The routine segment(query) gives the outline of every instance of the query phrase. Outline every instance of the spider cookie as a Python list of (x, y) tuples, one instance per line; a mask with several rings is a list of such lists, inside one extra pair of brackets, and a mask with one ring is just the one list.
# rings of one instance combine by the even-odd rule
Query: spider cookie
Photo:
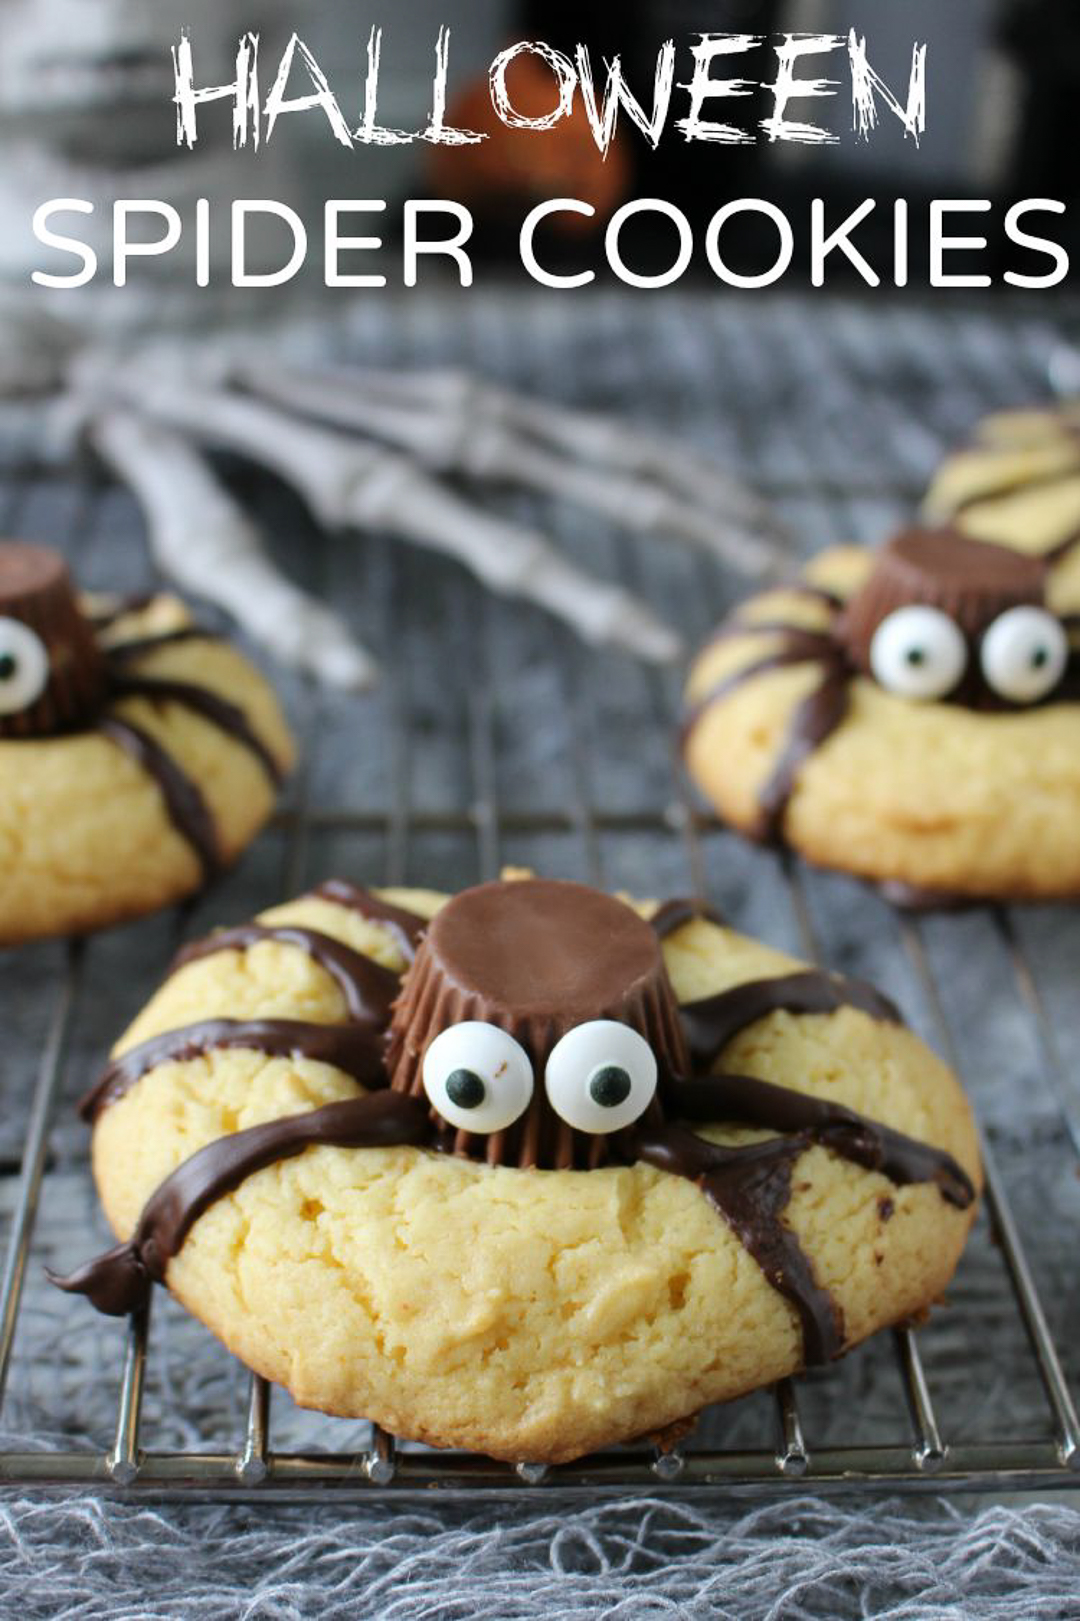
[(925, 1310), (946, 1289), (973, 1219), (980, 1175), (971, 1117), (957, 1082), (871, 987), (813, 971), (731, 931), (690, 902), (639, 908), (576, 884), (516, 878), (446, 897), (404, 890), (372, 895), (341, 882), (186, 948), (168, 979), (121, 1041), (84, 1109), (93, 1123), (93, 1172), (119, 1246), (58, 1283), (112, 1314), (135, 1308), (161, 1280), (242, 1359), (308, 1407), (372, 1419), (400, 1435), (515, 1460), (558, 1461), (660, 1429), (810, 1364), (829, 1361), (876, 1330)]
[(46, 548), (5, 541), (0, 550), (0, 944), (97, 928), (146, 913), (192, 892), (240, 853), (266, 820), (293, 751), (290, 736), (271, 690), (238, 650), (198, 629), (177, 599), (161, 595), (141, 601), (78, 598), (61, 557)]
[(788, 844), (814, 862), (876, 880), (900, 903), (927, 905), (995, 897), (1046, 898), (1080, 895), (1080, 628), (1053, 607), (1044, 560), (951, 530), (913, 529), (899, 534), (877, 553), (849, 547), (824, 553), (793, 586), (756, 597), (731, 617), (698, 656), (690, 675), (683, 748), (691, 775), (729, 823), (761, 841)]

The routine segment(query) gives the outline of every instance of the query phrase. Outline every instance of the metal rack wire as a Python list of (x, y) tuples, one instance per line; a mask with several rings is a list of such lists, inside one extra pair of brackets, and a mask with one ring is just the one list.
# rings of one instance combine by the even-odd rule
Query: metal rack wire
[[(693, 1439), (669, 1449), (637, 1445), (550, 1470), (404, 1446), (377, 1426), (360, 1449), (312, 1452), (275, 1445), (270, 1390), (260, 1377), (249, 1377), (242, 1430), (230, 1448), (158, 1449), (143, 1440), (143, 1399), (154, 1343), (150, 1310), (136, 1314), (127, 1326), (111, 1444), (101, 1447), (43, 1445), (33, 1434), (0, 1449), (0, 1484), (50, 1491), (90, 1490), (155, 1497), (339, 1501), (414, 1493), (676, 1492), (708, 1487), (777, 1493), (794, 1487), (1012, 1491), (1080, 1487), (1080, 1420), (1022, 1235), (990, 1142), (983, 1136), (987, 1213), (998, 1252), (1001, 1308), (1018, 1316), (1039, 1381), (1044, 1420), (1019, 1439), (952, 1433), (924, 1359), (925, 1329), (904, 1326), (892, 1332), (897, 1408), (894, 1432), (884, 1439), (819, 1439), (805, 1415), (803, 1380), (784, 1380), (772, 1393), (772, 1419), (755, 1446), (718, 1446)], [(389, 794), (382, 805), (334, 804), (312, 793), (311, 767), (276, 824), (284, 848), (277, 887), (287, 895), (302, 885), (313, 841), (379, 840), (382, 871), (364, 870), (364, 880), (397, 884), (411, 880), (413, 841), (428, 838), (470, 846), (476, 877), (497, 875), (509, 847), (517, 859), (548, 840), (573, 840), (582, 854), (583, 876), (602, 883), (609, 841), (632, 837), (652, 839), (683, 872), (683, 891), (710, 894), (710, 858), (720, 846), (738, 860), (731, 837), (692, 808), (676, 773), (661, 801), (622, 811), (601, 803), (593, 788), (577, 698), (591, 686), (584, 655), (560, 639), (555, 661), (571, 721), (566, 750), (571, 792), (557, 809), (500, 804), (500, 733), (496, 682), (484, 678), (471, 683), (463, 703), (467, 793), (458, 807), (412, 804), (409, 761), (417, 723), (404, 660), (389, 680)], [(8, 1383), (48, 1161), (87, 950), (73, 944), (55, 989), (26, 1120), (0, 1286), (0, 1397)], [(1080, 1158), (1080, 1133), (1066, 1068), (1032, 958), (1012, 912), (997, 908), (989, 919), (1010, 966), (1061, 1135)], [(919, 987), (939, 1047), (957, 1068), (963, 1068), (954, 1025), (921, 922), (881, 910), (890, 941)], [(803, 870), (779, 857), (776, 880), (806, 957), (827, 961)], [(444, 568), (448, 654), (461, 655), (462, 627), (496, 612)], [(659, 676), (645, 678), (643, 701), (661, 748), (671, 699)], [(296, 695), (309, 739), (319, 733), (319, 698), (308, 691)], [(395, 561), (379, 588), (390, 600), (409, 589), (408, 576)], [(474, 657), (490, 656), (490, 635), (479, 637)], [(632, 575), (634, 557), (620, 553), (620, 565)], [(828, 498), (852, 500), (849, 485)]]

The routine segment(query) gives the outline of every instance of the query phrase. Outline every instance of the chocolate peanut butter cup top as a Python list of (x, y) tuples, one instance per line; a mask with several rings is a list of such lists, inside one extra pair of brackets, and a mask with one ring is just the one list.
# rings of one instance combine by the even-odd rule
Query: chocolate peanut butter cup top
[(539, 880), (488, 883), (462, 893), (441, 910), (430, 925), (427, 946), (448, 985), (487, 1004), (490, 1011), (512, 1017), (548, 1016), (561, 1025), (573, 1024), (628, 1003), (664, 969), (656, 932), (624, 903), (577, 883)]
[(467, 1042), (491, 1043), (490, 1029), (509, 1035), (534, 1089), (527, 1111), (510, 1126), (484, 1138), (462, 1128), (455, 1139), (456, 1152), (483, 1154), (493, 1163), (567, 1166), (584, 1161), (598, 1163), (607, 1156), (610, 1145), (557, 1119), (545, 1097), (543, 1076), (554, 1048), (569, 1033), (604, 1021), (631, 1029), (646, 1043), (661, 1074), (682, 1074), (688, 1053), (657, 933), (626, 904), (580, 884), (541, 880), (513, 880), (486, 884), (454, 896), (434, 918), (404, 979), (392, 1018), (387, 1057), (391, 1085), (414, 1096), (423, 1090), (425, 1054), (445, 1032), (466, 1026)]
[(1011, 607), (1044, 604), (1046, 571), (1045, 561), (971, 537), (953, 529), (910, 528), (896, 535), (879, 553), (870, 577), (848, 604), (839, 621), (838, 633), (858, 667), (869, 671), (874, 633), (888, 616), (902, 607), (915, 605), (935, 608), (947, 615), (967, 638), (976, 639), (996, 617)]

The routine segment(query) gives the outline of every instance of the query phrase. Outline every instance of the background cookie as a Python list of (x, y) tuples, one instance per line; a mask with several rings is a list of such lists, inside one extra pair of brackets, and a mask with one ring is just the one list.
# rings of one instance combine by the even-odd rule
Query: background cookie
[(689, 772), (726, 820), (757, 839), (787, 843), (813, 861), (891, 885), (896, 898), (916, 900), (1070, 896), (1080, 892), (1080, 699), (1076, 631), (1051, 608), (1042, 564), (950, 531), (907, 531), (879, 553), (841, 547), (821, 555), (792, 587), (755, 597), (727, 621), (694, 662), (688, 684), (684, 747)]
[[(532, 1170), (412, 1145), (363, 1149), (321, 1146), (266, 1165), (210, 1204), (166, 1269), (169, 1287), (252, 1367), (288, 1387), (301, 1404), (375, 1419), (398, 1434), (516, 1459), (559, 1460), (652, 1430), (802, 1367), (807, 1352), (799, 1314), (695, 1180), (639, 1160), (587, 1170)], [(339, 1067), (307, 1058), (211, 1047), (146, 1067), (154, 1037), (207, 1019), (343, 1021), (348, 1010), (343, 984), (310, 950), (312, 932), (400, 971), (412, 947), (396, 919), (380, 923), (364, 897), (341, 887), (263, 915), (257, 942), (225, 935), (186, 962), (164, 985), (120, 1043), (93, 1135), (94, 1172), (113, 1229), (127, 1240), (159, 1183), (198, 1150), (228, 1135), (358, 1098), (363, 1088)], [(955, 1079), (868, 989), (798, 972), (800, 965), (688, 910), (666, 909), (657, 923), (667, 975), (680, 1003), (698, 1004), (687, 1026), (695, 1046), (720, 1032), (724, 1070), (778, 1083), (792, 1107), (845, 1106), (954, 1157), (974, 1181), (979, 1177), (971, 1117)], [(927, 1307), (948, 1284), (975, 1208), (952, 1182), (898, 1181), (813, 1141), (797, 1140), (783, 1225), (835, 1307), (843, 1346)], [(699, 1128), (707, 1142), (741, 1149), (774, 1137), (746, 1124)], [(730, 1040), (731, 987), (768, 980), (759, 1018), (748, 1018), (744, 991)], [(381, 902), (433, 917), (442, 898), (415, 892), (384, 892)], [(823, 1012), (769, 1011), (780, 997)], [(938, 1176), (946, 1159), (930, 1153)]]
[(0, 943), (92, 929), (146, 913), (188, 894), (238, 855), (267, 819), (293, 754), (292, 739), (272, 691), (239, 650), (195, 627), (184, 605), (169, 595), (138, 602), (76, 598), (60, 558), (46, 550), (6, 543), (0, 554)]

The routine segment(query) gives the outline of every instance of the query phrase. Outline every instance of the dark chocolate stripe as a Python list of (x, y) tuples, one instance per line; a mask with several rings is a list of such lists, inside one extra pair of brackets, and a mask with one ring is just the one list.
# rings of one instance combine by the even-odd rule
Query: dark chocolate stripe
[(239, 1049), (259, 1052), (272, 1057), (304, 1058), (334, 1066), (367, 1087), (386, 1086), (382, 1038), (365, 1025), (329, 1025), (289, 1019), (259, 1019), (244, 1021), (224, 1018), (199, 1022), (155, 1036), (111, 1060), (97, 1082), (80, 1102), (79, 1109), (83, 1119), (93, 1122), (104, 1109), (124, 1095), (144, 1075), (163, 1063), (187, 1061), (221, 1049)]
[(803, 596), (823, 603), (828, 607), (838, 610), (844, 606), (846, 599), (842, 594), (823, 586), (818, 585), (808, 581), (798, 581), (783, 587), (786, 592)]
[(802, 768), (805, 762), (840, 725), (846, 716), (849, 702), (849, 671), (845, 663), (838, 659), (827, 668), (820, 684), (800, 703), (793, 716), (781, 755), (759, 794), (760, 821), (756, 833), (764, 842), (775, 843), (782, 839), (784, 820)]
[(426, 918), (385, 901), (368, 891), (342, 879), (330, 879), (322, 884), (313, 892), (315, 896), (357, 913), (366, 919), (383, 925), (391, 933), (407, 961), (413, 960), (421, 935), (428, 925)]
[(833, 643), (824, 643), (819, 636), (804, 640), (801, 632), (799, 636), (790, 636), (781, 648), (724, 676), (699, 699), (692, 704), (684, 717), (680, 737), (684, 750), (697, 724), (711, 707), (757, 677), (773, 670), (804, 663), (827, 662), (831, 665), (837, 654)]
[[(1080, 460), (1074, 466), (1062, 468), (972, 494), (952, 506), (950, 516), (953, 520), (970, 514), (975, 507), (992, 506), (1043, 488), (1051, 488), (1066, 481), (1080, 478)], [(1042, 552), (1034, 555), (1051, 567), (1064, 559), (1080, 542), (1080, 531), (1074, 531)], [(974, 445), (967, 448), (985, 453), (985, 447)]]
[(895, 1005), (873, 987), (859, 980), (835, 977), (814, 969), (746, 983), (679, 1006), (695, 1069), (707, 1069), (738, 1033), (773, 1011), (783, 1011), (799, 1014), (826, 1014), (849, 1005), (882, 1022), (902, 1023), (901, 1015)]
[(381, 1030), (388, 1020), (390, 1006), (400, 987), (396, 974), (335, 938), (320, 931), (290, 924), (271, 926), (252, 923), (218, 931), (203, 939), (190, 943), (179, 952), (172, 966), (174, 971), (192, 962), (225, 950), (242, 950), (265, 941), (294, 946), (306, 953), (335, 980), (344, 995), (351, 1019)]
[(221, 870), (222, 859), (217, 828), (212, 812), (197, 785), (155, 738), (134, 723), (115, 715), (109, 715), (101, 721), (99, 729), (144, 769), (160, 789), (168, 816), (177, 832), (186, 840), (198, 857), (207, 882)]
[(164, 648), (197, 640), (220, 641), (216, 633), (194, 624), (164, 631), (131, 638), (104, 648), (107, 657), (112, 663), (122, 664)]
[[(776, 593), (805, 599), (822, 605), (833, 611), (839, 611), (845, 604), (846, 598), (838, 592), (799, 578), (774, 587)], [(724, 640), (730, 635), (744, 634), (765, 626), (766, 622), (754, 622), (743, 618), (746, 607), (734, 610), (719, 626), (712, 640)], [(799, 626), (774, 621), (766, 623), (770, 630), (804, 630), (809, 634), (829, 634), (828, 630), (809, 626)]]
[(670, 1117), (717, 1123), (737, 1122), (782, 1133), (808, 1134), (814, 1141), (871, 1170), (879, 1171), (897, 1185), (935, 1183), (945, 1200), (958, 1208), (967, 1208), (976, 1196), (970, 1179), (951, 1155), (874, 1121), (849, 1108), (753, 1077), (724, 1074), (671, 1082), (664, 1089), (664, 1101)]
[(695, 920), (704, 920), (723, 928), (728, 927), (726, 919), (706, 902), (693, 898), (671, 898), (661, 904), (649, 920), (651, 926), (662, 942), (686, 924)]
[[(1031, 492), (1052, 488), (1064, 482), (1080, 478), (1080, 458), (1073, 465), (1059, 467), (1034, 475), (1023, 476), (1006, 483), (996, 483), (990, 488), (985, 487), (952, 504), (950, 515), (954, 518), (970, 513), (974, 507), (994, 505)], [(987, 451), (987, 447), (976, 444), (969, 447), (969, 451), (985, 456), (990, 460), (1001, 457), (1001, 451), (996, 448)]]
[(148, 592), (124, 596), (117, 599), (112, 607), (87, 614), (91, 624), (99, 631), (105, 630), (129, 614), (145, 610), (155, 599), (155, 593)]
[(173, 702), (197, 713), (249, 751), (260, 762), (273, 786), (280, 786), (283, 773), (273, 753), (253, 729), (243, 710), (217, 693), (198, 684), (147, 675), (113, 675), (112, 692), (114, 699), (141, 698), (154, 703)]
[(1041, 555), (1048, 564), (1054, 565), (1066, 559), (1076, 547), (1080, 545), (1080, 530), (1071, 534)]
[(163, 1281), (169, 1261), (178, 1253), (195, 1222), (208, 1208), (263, 1168), (299, 1154), (310, 1145), (361, 1148), (419, 1145), (429, 1140), (430, 1126), (426, 1102), (403, 1094), (384, 1091), (332, 1104), (309, 1112), (265, 1123), (214, 1141), (187, 1159), (155, 1190), (144, 1208), (132, 1238), (64, 1278), (49, 1272), (50, 1281), (63, 1290), (86, 1295), (99, 1311), (115, 1316), (126, 1313), (145, 1303), (153, 1283)]
[(805, 1363), (822, 1364), (840, 1354), (845, 1333), (840, 1309), (829, 1293), (817, 1283), (809, 1260), (794, 1234), (781, 1220), (790, 1197), (792, 1168), (809, 1143), (809, 1137), (779, 1138), (742, 1148), (727, 1148), (709, 1143), (677, 1125), (666, 1125), (654, 1131), (638, 1131), (637, 1146), (639, 1158), (670, 1173), (681, 1175), (697, 1183), (760, 1267), (768, 1282), (797, 1309), (802, 1327)]
[(828, 629), (799, 625), (789, 621), (771, 620), (747, 621), (736, 615), (721, 624), (706, 644), (706, 648), (745, 637), (776, 635), (788, 635), (805, 637), (821, 644), (823, 648), (833, 646), (833, 637)]

